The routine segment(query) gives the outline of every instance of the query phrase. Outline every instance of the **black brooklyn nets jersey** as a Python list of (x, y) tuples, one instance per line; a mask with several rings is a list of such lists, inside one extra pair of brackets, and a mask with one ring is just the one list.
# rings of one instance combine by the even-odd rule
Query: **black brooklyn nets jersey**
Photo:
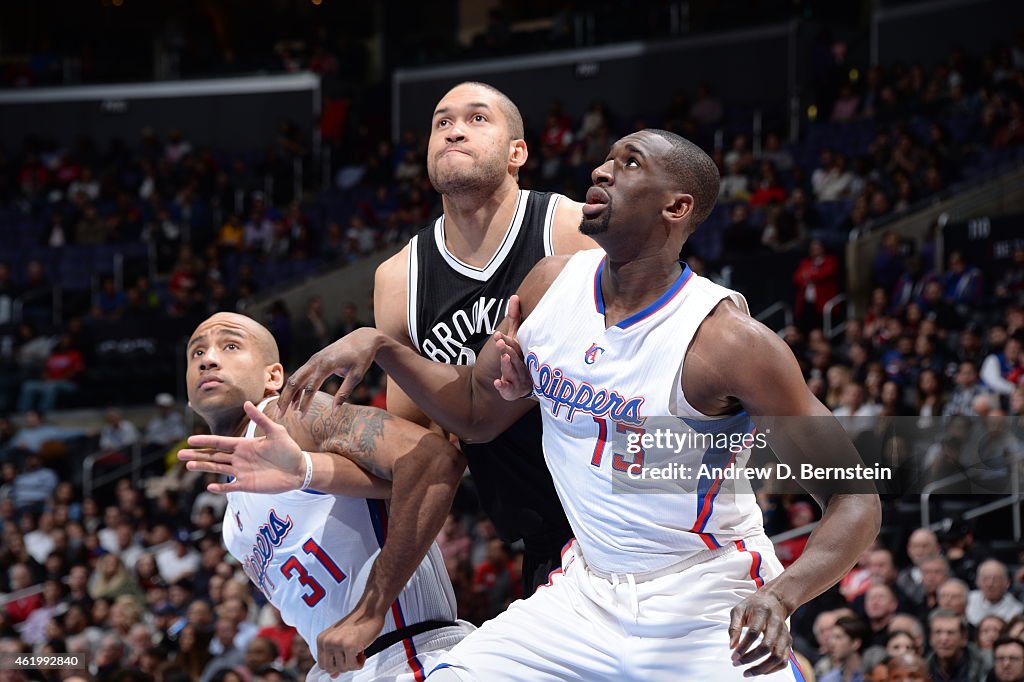
[[(408, 285), (408, 331), (413, 344), (422, 355), (430, 359), (451, 364), (471, 364), (505, 316), (508, 300), (535, 264), (544, 257), (552, 254), (552, 220), (560, 195), (520, 190), (514, 217), (492, 259), (481, 269), (460, 262), (445, 246), (444, 215), (417, 233), (410, 242)], [(533, 409), (492, 443), (463, 445), (481, 502), (503, 540), (510, 542), (530, 536), (567, 540), (571, 533), (543, 458), (540, 411)]]

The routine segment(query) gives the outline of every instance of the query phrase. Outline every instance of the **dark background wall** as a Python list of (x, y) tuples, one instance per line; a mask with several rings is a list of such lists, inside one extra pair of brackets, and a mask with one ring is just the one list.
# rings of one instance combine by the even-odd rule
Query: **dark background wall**
[[(242, 94), (217, 94), (216, 81), (212, 81), (214, 94), (188, 95), (185, 89), (181, 95), (154, 97), (145, 95), (153, 86), (140, 86), (136, 93), (124, 93), (131, 86), (117, 86), (109, 90), (103, 86), (67, 89), (73, 101), (60, 101), (58, 93), (51, 101), (17, 102), (17, 98), (46, 98), (46, 92), (0, 93), (0, 145), (16, 149), (28, 135), (33, 135), (54, 140), (62, 145), (72, 145), (81, 135), (87, 135), (103, 146), (116, 137), (128, 142), (136, 141), (143, 127), (150, 126), (161, 136), (171, 128), (179, 128), (193, 144), (207, 144), (223, 150), (251, 150), (257, 140), (261, 146), (275, 139), (281, 120), (289, 120), (296, 124), (307, 140), (315, 125), (314, 107), (316, 94), (308, 84), (317, 82), (315, 78), (299, 79), (287, 76), (259, 79), (268, 83), (294, 82), (297, 88), (301, 79), (308, 85), (299, 90)], [(238, 84), (237, 79), (225, 82), (225, 92), (228, 84)], [(159, 86), (173, 90), (174, 83)]]
[(528, 58), (507, 58), (446, 67), (400, 70), (394, 76), (398, 132), (408, 129), (426, 131), (435, 102), (450, 87), (464, 80), (482, 80), (502, 90), (518, 104), (529, 126), (541, 126), (554, 98), (561, 101), (567, 114), (579, 118), (595, 100), (603, 100), (613, 114), (631, 118), (662, 112), (678, 90), (691, 96), (697, 85), (704, 81), (715, 83), (719, 97), (742, 106), (756, 106), (768, 110), (785, 111), (789, 86), (789, 62), (790, 26), (780, 25), (722, 35), (652, 43), (628, 43), (603, 48), (571, 50)]

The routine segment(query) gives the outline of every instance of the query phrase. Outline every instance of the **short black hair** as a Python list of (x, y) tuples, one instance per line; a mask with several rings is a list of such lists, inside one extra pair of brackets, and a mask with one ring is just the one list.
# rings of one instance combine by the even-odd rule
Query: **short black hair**
[(645, 130), (658, 136), (672, 144), (672, 152), (665, 157), (666, 165), (681, 189), (694, 196), (694, 205), (690, 223), (691, 229), (695, 229), (708, 217), (715, 205), (719, 193), (720, 175), (718, 167), (711, 157), (696, 144), (674, 133), (660, 129), (649, 128)]
[(993, 655), (997, 648), (1008, 645), (1015, 645), (1021, 648), (1022, 652), (1024, 652), (1024, 640), (1008, 636), (1001, 636), (996, 639), (992, 646)]
[(870, 643), (871, 633), (866, 623), (858, 617), (850, 616), (844, 616), (837, 619), (834, 626), (841, 628), (848, 637), (852, 640), (861, 641), (860, 651), (863, 652)]

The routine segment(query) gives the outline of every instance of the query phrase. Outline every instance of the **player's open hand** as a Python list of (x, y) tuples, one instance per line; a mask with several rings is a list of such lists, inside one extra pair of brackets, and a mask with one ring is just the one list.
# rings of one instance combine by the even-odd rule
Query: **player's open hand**
[(334, 404), (338, 406), (347, 401), (353, 391), (362, 380), (371, 365), (380, 346), (380, 332), (373, 328), (367, 327), (356, 330), (317, 352), (289, 378), (282, 393), (280, 400), (283, 409), (294, 405), (300, 412), (305, 412), (319, 388), (332, 374), (342, 377), (343, 381), (334, 398)]
[(519, 328), (522, 320), (519, 297), (513, 294), (509, 299), (508, 310), (502, 326), (506, 331), (495, 331), (493, 338), (500, 355), (501, 378), (494, 380), (494, 386), (505, 400), (513, 401), (527, 397), (532, 391), (533, 385), (532, 378), (524, 362), (523, 353), (517, 338)]
[(180, 450), (178, 456), (190, 470), (229, 476), (235, 478), (230, 483), (209, 483), (208, 490), (213, 493), (246, 492), (271, 494), (295, 490), (301, 487), (304, 477), (304, 461), (299, 446), (291, 437), (284, 426), (275, 422), (247, 400), (244, 405), (245, 414), (267, 435), (254, 439), (209, 435), (194, 435), (187, 440), (190, 448)]
[(316, 638), (318, 666), (333, 677), (340, 673), (361, 669), (366, 661), (365, 651), (381, 633), (385, 619), (384, 614), (367, 614), (358, 608), (341, 620), (321, 632)]
[(789, 655), (792, 643), (792, 637), (786, 624), (787, 612), (781, 601), (767, 590), (762, 589), (747, 597), (732, 609), (729, 629), (730, 647), (734, 651), (732, 658), (734, 666), (745, 666), (761, 661), (743, 672), (747, 677), (775, 672), (784, 669), (789, 663)]

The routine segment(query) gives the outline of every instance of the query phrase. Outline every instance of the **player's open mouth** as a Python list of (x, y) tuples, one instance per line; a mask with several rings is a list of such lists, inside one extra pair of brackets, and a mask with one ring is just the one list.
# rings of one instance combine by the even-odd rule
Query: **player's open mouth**
[(585, 217), (592, 217), (598, 215), (603, 211), (610, 200), (606, 192), (602, 188), (596, 187), (591, 187), (586, 196), (586, 202), (583, 206), (583, 213)]

